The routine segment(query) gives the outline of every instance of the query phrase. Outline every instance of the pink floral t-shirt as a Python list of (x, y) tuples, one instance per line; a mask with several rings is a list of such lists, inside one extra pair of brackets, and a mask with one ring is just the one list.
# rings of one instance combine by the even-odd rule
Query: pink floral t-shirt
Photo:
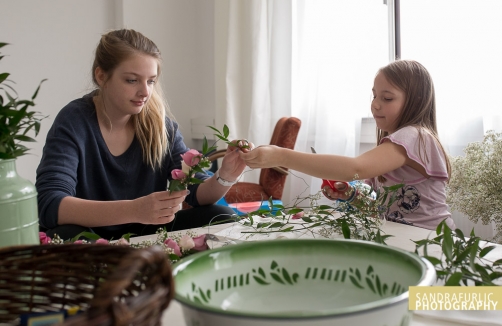
[[(448, 177), (446, 162), (443, 152), (433, 136), (427, 130), (421, 129), (425, 147), (419, 150), (419, 132), (416, 126), (407, 126), (382, 139), (380, 143), (390, 141), (404, 147), (409, 158), (423, 166), (430, 178), (426, 177), (414, 169), (406, 165), (383, 175), (386, 179), (383, 185), (388, 186), (403, 183), (404, 185), (398, 192), (398, 199), (385, 214), (388, 220), (411, 225), (428, 229), (435, 229), (442, 220), (447, 219), (446, 223), (450, 228), (455, 229), (455, 225), (446, 203), (446, 193), (445, 188)], [(377, 189), (382, 185), (377, 178), (364, 180), (368, 184)]]

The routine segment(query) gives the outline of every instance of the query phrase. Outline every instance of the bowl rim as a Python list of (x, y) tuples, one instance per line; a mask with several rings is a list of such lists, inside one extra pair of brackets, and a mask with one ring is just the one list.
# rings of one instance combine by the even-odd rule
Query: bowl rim
[[(400, 304), (409, 297), (409, 289), (397, 296), (389, 297), (353, 306), (330, 310), (329, 312), (287, 316), (278, 314), (268, 315), (257, 313), (223, 310), (188, 300), (177, 292), (175, 287), (175, 292), (174, 299), (184, 306), (206, 313), (231, 317), (258, 319), (278, 320), (321, 319), (346, 317), (350, 315), (370, 312)], [(238, 246), (238, 248), (259, 245), (265, 246), (272, 242), (286, 244), (289, 242), (336, 242), (371, 247), (387, 251), (392, 251), (407, 257), (411, 261), (420, 266), (422, 276), (415, 286), (430, 286), (435, 282), (436, 274), (434, 267), (428, 260), (413, 253), (400, 248), (390, 246), (364, 240), (346, 239), (328, 239), (310, 238), (308, 239), (280, 239), (251, 241), (222, 247), (197, 253), (184, 258), (174, 264), (172, 270), (175, 286), (176, 284), (176, 276), (180, 269), (189, 264), (200, 257), (219, 252), (233, 250)]]

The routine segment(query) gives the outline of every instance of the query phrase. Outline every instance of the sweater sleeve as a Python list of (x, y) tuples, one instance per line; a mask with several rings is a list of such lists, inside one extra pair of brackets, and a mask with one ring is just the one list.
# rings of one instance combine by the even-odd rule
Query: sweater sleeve
[(48, 228), (53, 228), (57, 226), (59, 205), (62, 199), (67, 196), (75, 196), (77, 181), (77, 170), (79, 163), (79, 136), (81, 136), (74, 128), (71, 123), (71, 112), (67, 109), (63, 109), (57, 116), (51, 128), (48, 133), (44, 147), (41, 161), (37, 169), (36, 184), (38, 195), (38, 202), (39, 222), (41, 226)]

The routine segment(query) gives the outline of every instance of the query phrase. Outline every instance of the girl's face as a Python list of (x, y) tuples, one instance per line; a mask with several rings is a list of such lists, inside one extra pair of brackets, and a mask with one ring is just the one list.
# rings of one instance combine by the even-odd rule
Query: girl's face
[(405, 93), (388, 82), (384, 74), (379, 72), (375, 78), (374, 85), (372, 90), (373, 94), (373, 100), (371, 106), (371, 110), (376, 122), (378, 128), (389, 133), (389, 134), (393, 132), (397, 129), (397, 120), (404, 106), (405, 100)]
[(155, 83), (157, 79), (158, 63), (156, 59), (148, 55), (139, 54), (134, 56), (118, 65), (108, 80), (106, 80), (106, 75), (98, 67), (96, 73), (96, 78), (101, 87), (106, 107), (107, 114), (111, 117), (119, 118), (122, 116), (128, 116), (140, 113), (145, 104), (151, 96)]

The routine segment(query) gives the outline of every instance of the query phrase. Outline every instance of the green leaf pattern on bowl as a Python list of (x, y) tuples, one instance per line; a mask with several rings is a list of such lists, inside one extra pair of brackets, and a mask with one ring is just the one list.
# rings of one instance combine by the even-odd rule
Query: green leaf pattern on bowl
[[(406, 291), (405, 287), (395, 282), (391, 286), (381, 281), (370, 264), (366, 270), (364, 278), (359, 268), (339, 269), (335, 270), (327, 268), (317, 267), (307, 267), (304, 274), (304, 280), (320, 280), (328, 282), (340, 282), (344, 283), (348, 280), (356, 287), (362, 290), (368, 289), (381, 297), (396, 296)], [(270, 271), (267, 273), (262, 267), (252, 268), (250, 272), (220, 278), (215, 280), (214, 291), (219, 292), (232, 289), (233, 288), (251, 285), (253, 279), (257, 285), (267, 286), (275, 282), (287, 286), (293, 286), (298, 283), (300, 276), (298, 273), (289, 271), (285, 268), (280, 266), (274, 259), (270, 264)], [(205, 305), (209, 304), (211, 300), (211, 289), (204, 290), (194, 282), (192, 282), (192, 295), (187, 294), (187, 299), (200, 304)]]

